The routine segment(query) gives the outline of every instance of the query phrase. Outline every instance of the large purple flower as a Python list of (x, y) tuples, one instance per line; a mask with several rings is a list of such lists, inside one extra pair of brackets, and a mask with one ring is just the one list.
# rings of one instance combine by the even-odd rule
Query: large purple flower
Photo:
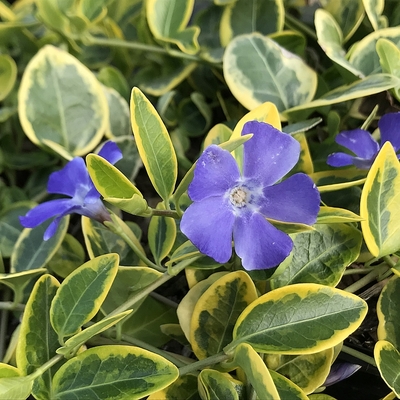
[[(108, 212), (100, 198), (100, 194), (94, 186), (86, 167), (84, 160), (80, 157), (76, 157), (65, 165), (64, 168), (51, 174), (48, 181), (47, 189), (48, 193), (65, 195), (71, 197), (61, 199), (51, 200), (43, 203), (30, 210), (26, 215), (20, 217), (20, 221), (23, 226), (27, 228), (33, 228), (41, 224), (48, 219), (55, 217), (44, 233), (44, 240), (50, 239), (56, 232), (61, 218), (69, 214), (76, 213), (103, 222), (111, 219)], [(98, 154), (113, 164), (122, 158), (122, 154), (117, 145), (113, 142), (107, 142)]]
[(282, 262), (289, 254), (294, 244), (288, 235), (274, 227), (266, 218), (285, 222), (314, 224), (319, 210), (320, 195), (312, 181), (306, 174), (298, 173), (279, 183), (275, 184), (291, 170), (297, 162), (300, 154), (300, 144), (289, 135), (281, 132), (268, 124), (250, 120), (244, 126), (242, 134), (253, 133), (253, 137), (244, 144), (243, 163), (243, 174), (241, 175), (237, 163), (230, 153), (215, 145), (209, 146), (200, 157), (195, 167), (193, 180), (189, 186), (188, 193), (193, 202), (184, 213), (181, 223), (181, 230), (201, 252), (221, 263), (227, 262), (232, 254), (232, 237), (234, 240), (236, 253), (242, 260), (243, 267), (248, 270), (272, 268)]
[(334, 167), (340, 167), (353, 165), (360, 169), (369, 169), (372, 165), (380, 149), (385, 142), (389, 141), (393, 146), (396, 152), (400, 149), (400, 113), (390, 113), (381, 117), (378, 123), (381, 136), (380, 144), (373, 138), (369, 132), (362, 129), (357, 129), (340, 132), (335, 139), (337, 143), (351, 151), (354, 155), (341, 152), (334, 153), (328, 156), (327, 164)]

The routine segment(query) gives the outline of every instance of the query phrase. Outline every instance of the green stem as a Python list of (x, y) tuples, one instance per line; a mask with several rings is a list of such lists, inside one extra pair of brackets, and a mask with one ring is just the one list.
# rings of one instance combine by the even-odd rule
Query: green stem
[(384, 263), (384, 265), (377, 266), (370, 272), (362, 278), (360, 279), (356, 282), (344, 289), (344, 291), (351, 293), (354, 293), (361, 289), (365, 286), (373, 281), (380, 275), (386, 271), (388, 267)]
[(179, 219), (180, 217), (176, 211), (172, 210), (166, 210), (156, 209), (152, 209), (151, 212), (153, 216), (157, 216), (168, 217), (176, 219)]
[(172, 308), (177, 309), (179, 305), (179, 304), (163, 296), (156, 292), (152, 292), (151, 294), (150, 292), (150, 296), (162, 303)]
[(196, 372), (194, 371), (200, 370), (206, 367), (228, 360), (231, 357), (223, 352), (220, 352), (220, 353), (202, 360), (193, 363), (183, 367), (179, 368), (179, 375), (182, 376), (191, 372)]
[(343, 276), (347, 275), (362, 274), (367, 274), (373, 270), (374, 268), (375, 267), (370, 267), (368, 268), (354, 268), (348, 269), (344, 271)]
[(315, 40), (317, 40), (317, 37), (315, 32), (309, 27), (305, 24), (294, 17), (287, 13), (285, 15), (285, 23), (289, 28), (297, 30), (304, 33), (309, 36)]
[(160, 278), (133, 296), (124, 303), (109, 314), (108, 313), (108, 317), (116, 315), (129, 309), (135, 304), (139, 301), (144, 298), (148, 295), (154, 290), (172, 278), (173, 276), (166, 271)]
[(351, 355), (375, 367), (377, 366), (375, 361), (373, 357), (368, 356), (361, 352), (344, 345), (343, 344), (342, 351), (345, 353)]
[(33, 378), (31, 379), (35, 379), (41, 376), (44, 372), (50, 368), (58, 362), (64, 358), (64, 356), (60, 354), (60, 355), (55, 356), (40, 367), (33, 373), (29, 375)]
[(396, 262), (393, 261), (390, 256), (384, 256), (383, 258), (386, 263), (387, 264), (392, 268), (394, 268), (396, 266)]

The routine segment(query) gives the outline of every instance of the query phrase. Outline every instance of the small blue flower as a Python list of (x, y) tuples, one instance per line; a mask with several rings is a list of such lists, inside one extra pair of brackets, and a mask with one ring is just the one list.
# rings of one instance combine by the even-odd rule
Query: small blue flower
[[(30, 210), (25, 216), (20, 216), (20, 221), (23, 226), (27, 228), (33, 228), (41, 224), (48, 219), (55, 217), (44, 233), (44, 240), (50, 239), (56, 232), (61, 218), (69, 214), (76, 213), (103, 222), (111, 219), (108, 212), (100, 198), (100, 194), (94, 186), (86, 167), (84, 160), (80, 157), (76, 157), (65, 165), (64, 168), (51, 174), (48, 181), (47, 189), (48, 193), (65, 195), (71, 197), (60, 199), (52, 200), (43, 203)], [(108, 161), (113, 164), (122, 158), (122, 154), (117, 145), (113, 142), (107, 142), (102, 148), (99, 155)]]
[(340, 167), (353, 165), (360, 169), (369, 169), (372, 165), (380, 149), (385, 142), (389, 141), (393, 146), (396, 152), (400, 149), (400, 112), (396, 113), (390, 113), (381, 117), (378, 123), (381, 136), (380, 144), (373, 138), (369, 132), (362, 129), (357, 129), (340, 132), (335, 139), (337, 143), (351, 151), (354, 155), (341, 152), (334, 153), (328, 156), (327, 164), (334, 167)]
[(323, 385), (324, 386), (326, 387), (332, 385), (341, 381), (351, 376), (352, 375), (361, 368), (361, 366), (357, 364), (347, 363), (336, 363), (332, 365), (332, 366), (329, 374)]
[(286, 222), (309, 224), (315, 223), (319, 209), (320, 195), (312, 181), (306, 174), (298, 173), (279, 183), (275, 184), (293, 168), (299, 159), (300, 151), (300, 144), (289, 135), (281, 132), (268, 124), (250, 120), (243, 126), (242, 135), (252, 133), (253, 137), (244, 144), (242, 176), (234, 157), (227, 151), (215, 145), (209, 146), (200, 157), (195, 167), (193, 180), (188, 189), (189, 196), (193, 202), (184, 213), (181, 223), (181, 230), (201, 252), (221, 263), (227, 262), (232, 254), (232, 237), (234, 241), (236, 254), (242, 259), (242, 266), (247, 270), (264, 269), (274, 267), (283, 261), (292, 250), (293, 242), (288, 235), (274, 227), (266, 218)]

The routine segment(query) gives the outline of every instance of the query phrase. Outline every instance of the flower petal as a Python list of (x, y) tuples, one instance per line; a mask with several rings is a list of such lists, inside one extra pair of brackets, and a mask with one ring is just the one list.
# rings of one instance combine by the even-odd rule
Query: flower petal
[(375, 156), (379, 149), (379, 145), (371, 135), (370, 133), (362, 129), (353, 129), (355, 130), (342, 131), (336, 136), (335, 141), (340, 145), (345, 147), (354, 153), (358, 157), (365, 159), (370, 159)]
[(210, 145), (205, 150), (198, 160), (194, 170), (194, 177), (188, 189), (189, 197), (194, 201), (199, 201), (212, 196), (221, 196), (234, 186), (240, 176), (238, 165), (232, 155), (227, 151), (215, 145)]
[(228, 261), (232, 254), (232, 238), (233, 226), (235, 218), (227, 202), (218, 197), (211, 197), (198, 202), (196, 202), (190, 205), (183, 215), (180, 226), (181, 230), (201, 252), (211, 257), (219, 263), (224, 263)]
[(250, 133), (253, 133), (253, 138), (244, 143), (243, 172), (244, 177), (253, 179), (265, 186), (270, 186), (286, 175), (295, 165), (299, 159), (300, 151), (300, 144), (288, 134), (283, 133), (272, 126), (268, 124), (256, 121), (249, 121), (243, 126), (242, 135)]
[(345, 153), (339, 152), (331, 154), (330, 154), (327, 159), (327, 164), (333, 167), (340, 167), (352, 165), (355, 157), (351, 155)]
[(61, 170), (52, 173), (49, 178), (47, 188), (48, 192), (51, 193), (63, 194), (71, 197), (75, 196), (77, 190), (81, 190), (83, 188), (87, 188), (87, 192), (93, 185), (93, 184), (88, 173), (84, 160), (80, 157), (76, 157), (65, 165)]
[(102, 147), (98, 154), (100, 156), (107, 160), (109, 163), (114, 164), (122, 158), (123, 156), (121, 151), (115, 142), (111, 141), (107, 141)]
[(29, 211), (27, 213), (25, 216), (21, 216), (20, 219), (21, 225), (27, 228), (33, 228), (39, 225), (48, 219), (58, 215), (63, 214), (68, 211), (75, 206), (71, 199), (56, 199), (58, 200), (53, 200), (40, 204)]
[(316, 221), (320, 206), (320, 195), (313, 181), (306, 175), (301, 172), (290, 177), (282, 182), (272, 186), (264, 188), (263, 192), (264, 196), (263, 203), (260, 212), (266, 217), (280, 221), (306, 224), (313, 225)]
[(290, 253), (293, 246), (293, 242), (289, 236), (276, 228), (270, 223), (259, 213), (248, 213), (236, 219), (233, 233), (235, 245), (235, 250), (237, 254), (242, 260), (243, 267), (247, 270), (267, 269), (279, 265)]
[(352, 375), (361, 368), (361, 366), (357, 364), (347, 363), (334, 363), (332, 366), (329, 374), (323, 385), (324, 386), (329, 386), (341, 381), (351, 376)]
[(396, 152), (400, 149), (400, 112), (395, 113), (391, 113), (383, 115), (378, 122), (378, 126), (380, 130), (381, 136), (381, 148), (386, 141), (391, 142)]

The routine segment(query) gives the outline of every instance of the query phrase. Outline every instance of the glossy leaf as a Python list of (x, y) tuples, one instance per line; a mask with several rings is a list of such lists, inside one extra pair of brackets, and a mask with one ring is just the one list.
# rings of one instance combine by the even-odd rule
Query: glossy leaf
[(283, 29), (285, 14), (284, 5), (282, 0), (257, 0), (249, 2), (246, 0), (238, 0), (225, 7), (220, 26), (220, 32), (221, 42), (223, 46), (227, 46), (230, 41), (235, 37), (239, 35), (257, 32), (266, 35), (280, 31)]
[(346, 209), (331, 207), (325, 206), (321, 206), (318, 215), (317, 219), (317, 223), (321, 224), (344, 223), (358, 222), (363, 220), (363, 218), (356, 214)]
[(386, 0), (362, 0), (365, 10), (365, 11), (371, 24), (375, 31), (377, 31), (380, 29), (385, 27), (383, 23), (381, 15), (384, 9), (385, 1)]
[(240, 343), (249, 343), (259, 352), (289, 354), (311, 354), (335, 346), (355, 331), (361, 323), (367, 312), (367, 304), (357, 296), (332, 288), (317, 284), (296, 284), (273, 290), (259, 298), (247, 307), (238, 319), (233, 332), (233, 342), (224, 349), (229, 352)]
[(31, 60), (27, 66), (21, 81), (18, 101), (20, 122), (25, 133), (34, 144), (43, 145), (44, 141), (50, 141), (59, 146), (68, 153), (75, 155), (83, 155), (90, 151), (98, 144), (106, 129), (108, 121), (108, 107), (106, 98), (99, 83), (93, 74), (73, 56), (66, 52), (53, 46), (47, 45), (40, 50)]
[(236, 348), (234, 354), (234, 360), (235, 364), (242, 368), (245, 373), (248, 380), (260, 399), (267, 400), (280, 400), (281, 398), (270, 374), (268, 369), (262, 359), (250, 345), (245, 343), (241, 343)]
[(150, 179), (155, 189), (163, 200), (167, 201), (174, 189), (177, 177), (177, 162), (174, 149), (167, 131), (160, 117), (154, 107), (138, 88), (133, 88), (131, 98), (131, 120), (132, 126), (139, 152)]
[(0, 378), (0, 398), (11, 400), (15, 400), (28, 399), (29, 396), (32, 390), (33, 381), (31, 377), (25, 376), (9, 377)]
[(387, 341), (379, 340), (376, 344), (374, 350), (374, 355), (377, 366), (381, 375), (383, 379), (386, 383), (393, 391), (397, 397), (400, 397), (400, 354), (393, 344)]
[[(400, 78), (400, 49), (391, 41), (387, 39), (382, 38), (377, 40), (376, 46), (376, 50), (379, 56), (379, 59), (383, 72), (388, 73)], [(400, 98), (400, 86), (396, 86), (398, 87), (393, 88), (393, 93), (398, 101)]]
[(395, 276), (385, 285), (380, 295), (377, 306), (377, 314), (379, 322), (377, 332), (378, 339), (383, 340), (390, 341), (396, 348), (400, 348), (400, 326), (398, 322), (400, 317), (400, 277)]
[(272, 370), (268, 370), (272, 378), (278, 392), (281, 398), (285, 400), (308, 400), (308, 398), (304, 392), (300, 387), (284, 376), (277, 372)]
[(194, 54), (198, 51), (199, 47), (197, 39), (200, 32), (199, 28), (194, 26), (187, 27), (190, 18), (194, 7), (194, 0), (146, 0), (146, 11), (147, 21), (151, 31), (156, 38), (163, 41), (175, 44), (184, 52), (190, 54)]
[(356, 260), (359, 257), (362, 240), (362, 236), (360, 231), (348, 225), (342, 224), (337, 224), (327, 225), (324, 224), (315, 226), (315, 231), (300, 233), (292, 235), (294, 246), (290, 255), (277, 269), (271, 280), (271, 288), (281, 287), (296, 283), (316, 283), (329, 286), (336, 286), (340, 280), (346, 267)]
[(228, 141), (230, 138), (232, 134), (232, 130), (229, 128), (224, 124), (217, 124), (212, 127), (206, 136), (203, 143), (203, 150), (212, 144), (220, 145), (218, 144), (220, 144)]
[(315, 19), (314, 21), (319, 44), (329, 58), (356, 76), (360, 78), (364, 77), (363, 73), (352, 66), (345, 56), (345, 51), (342, 46), (343, 39), (343, 35), (339, 25), (331, 15), (331, 14), (323, 9), (317, 9), (315, 13)]
[(352, 65), (364, 73), (364, 75), (372, 75), (381, 72), (381, 68), (378, 55), (376, 51), (376, 47), (377, 41), (381, 38), (385, 38), (390, 40), (397, 45), (400, 41), (400, 27), (396, 27), (381, 29), (366, 36), (361, 40), (357, 44), (351, 53), (349, 60)]
[(237, 271), (225, 275), (212, 284), (201, 296), (194, 307), (191, 322), (190, 342), (194, 352), (199, 359), (203, 359), (218, 353), (229, 343), (232, 341), (232, 332), (237, 319), (244, 309), (257, 298), (256, 290), (253, 282), (245, 272), (241, 271)]
[(193, 400), (202, 400), (198, 392), (198, 382), (197, 377), (193, 375), (187, 374), (180, 377), (169, 386), (162, 390), (152, 394), (146, 400), (180, 400), (184, 399)]
[[(46, 274), (37, 281), (32, 291), (24, 311), (16, 352), (16, 359), (18, 368), (24, 375), (28, 375), (32, 373), (56, 355), (56, 350), (59, 346), (57, 334), (53, 329), (50, 323), (50, 305), (60, 285), (58, 281), (50, 275)], [(55, 372), (55, 368), (46, 370), (40, 377), (35, 379), (32, 390), (32, 394), (39, 398), (51, 398), (51, 383), (52, 377)]]
[(86, 398), (119, 399), (138, 399), (164, 388), (176, 380), (178, 376), (178, 369), (171, 363), (162, 357), (146, 350), (131, 346), (100, 346), (87, 350), (65, 363), (57, 372), (53, 380), (53, 400), (69, 400), (73, 398)]
[(119, 258), (117, 254), (108, 254), (106, 255), (97, 257), (87, 262), (68, 276), (63, 282), (52, 302), (50, 312), (51, 325), (57, 333), (61, 344), (63, 344), (63, 338), (71, 336), (79, 331), (82, 325), (87, 322), (97, 313), (109, 290), (117, 272)]
[[(143, 265), (144, 263), (140, 260), (138, 258), (133, 251), (123, 239), (102, 224), (86, 217), (82, 217), (82, 229), (84, 236), (86, 247), (90, 258), (92, 259), (103, 254), (116, 253), (120, 256), (120, 263), (123, 265)], [(124, 233), (133, 241), (138, 249), (144, 254), (144, 251), (138, 239), (126, 223), (115, 216), (119, 226), (123, 229)]]
[(369, 172), (361, 195), (360, 214), (364, 219), (361, 223), (364, 239), (372, 255), (376, 257), (380, 257), (396, 252), (400, 247), (400, 225), (397, 223), (400, 216), (400, 168), (397, 156), (390, 142), (386, 142), (383, 146), (373, 164)]
[[(227, 85), (237, 100), (248, 109), (252, 109), (267, 101), (274, 103), (280, 112), (310, 101), (315, 94), (317, 82), (317, 74), (305, 64), (303, 60), (279, 46), (273, 41), (257, 33), (253, 33), (240, 36), (232, 40), (227, 47), (223, 58), (224, 74)], [(251, 64), (247, 61), (251, 59)]]
[(230, 375), (222, 373), (218, 371), (210, 369), (203, 369), (200, 373), (198, 377), (199, 387), (199, 392), (203, 394), (201, 398), (208, 400), (239, 400), (239, 396), (232, 383), (230, 379)]
[(31, 229), (27, 228), (21, 233), (15, 245), (11, 258), (11, 272), (18, 272), (27, 271), (35, 269), (43, 268), (56, 252), (61, 245), (67, 230), (69, 222), (69, 215), (61, 219), (56, 234), (46, 241), (43, 240), (43, 235), (48, 226), (50, 221)]
[(333, 361), (333, 349), (331, 348), (317, 353), (297, 356), (283, 355), (280, 358), (280, 366), (275, 371), (289, 379), (300, 388), (302, 389), (305, 394), (309, 394), (313, 392), (324, 383), (330, 371), (331, 365)]
[(102, 157), (94, 154), (89, 154), (86, 158), (88, 171), (96, 188), (104, 198), (104, 200), (129, 213), (136, 214), (140, 214), (145, 213), (148, 207), (147, 204), (139, 190), (114, 166)]
[(1, 54), (0, 57), (0, 101), (4, 100), (12, 90), (15, 84), (17, 76), (17, 66), (14, 60), (9, 55), (5, 54)]

